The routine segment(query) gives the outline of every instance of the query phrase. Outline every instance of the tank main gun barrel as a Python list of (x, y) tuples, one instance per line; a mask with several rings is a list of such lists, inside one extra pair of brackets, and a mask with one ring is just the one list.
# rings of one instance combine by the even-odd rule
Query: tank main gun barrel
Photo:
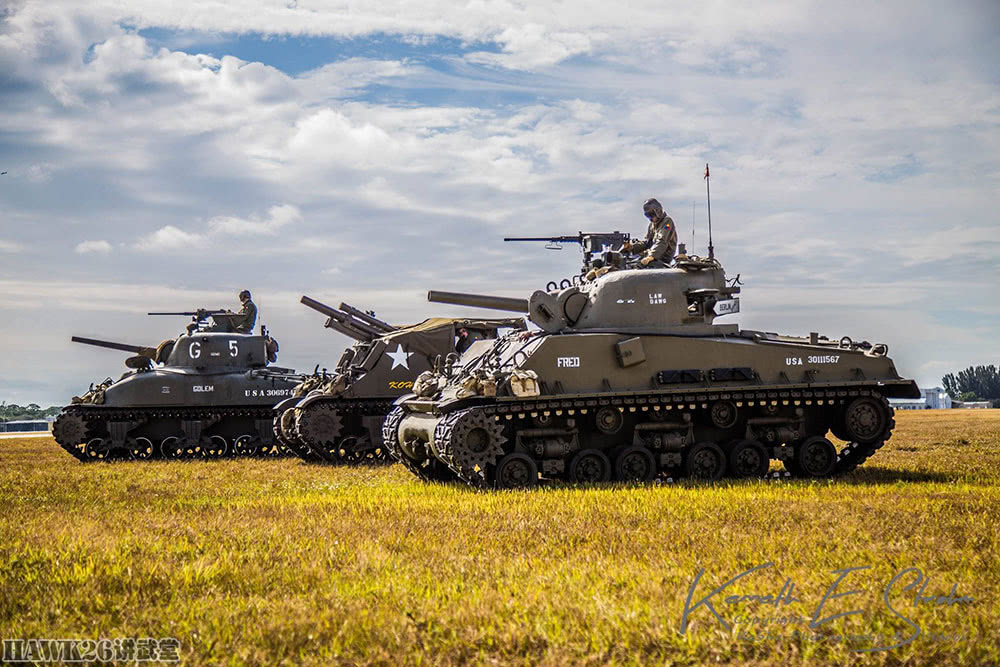
[(499, 297), (483, 295), (435, 291), (428, 291), (428, 301), (432, 302), (443, 303), (513, 312), (525, 313), (529, 312), (528, 299), (518, 298)]
[(344, 312), (304, 295), (302, 295), (300, 302), (310, 308), (327, 316), (325, 326), (356, 340), (363, 342), (369, 342), (375, 338), (380, 337), (383, 333), (356, 319)]
[(155, 348), (151, 348), (126, 344), (112, 342), (75, 336), (72, 336), (70, 341), (84, 344), (136, 354), (145, 355), (151, 350), (155, 353)]
[(340, 310), (366, 323), (375, 328), (380, 330), (384, 333), (391, 333), (397, 330), (397, 328), (346, 303), (342, 302), (339, 306)]

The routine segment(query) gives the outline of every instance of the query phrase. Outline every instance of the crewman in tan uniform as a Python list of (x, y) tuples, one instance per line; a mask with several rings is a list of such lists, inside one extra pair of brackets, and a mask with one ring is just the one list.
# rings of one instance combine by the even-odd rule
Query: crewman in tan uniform
[(652, 198), (645, 201), (643, 205), (643, 213), (650, 221), (645, 239), (641, 241), (626, 242), (623, 247), (623, 251), (635, 254), (643, 254), (639, 264), (644, 268), (667, 268), (674, 256), (677, 245), (677, 234), (673, 220), (666, 214), (661, 205), (656, 199)]

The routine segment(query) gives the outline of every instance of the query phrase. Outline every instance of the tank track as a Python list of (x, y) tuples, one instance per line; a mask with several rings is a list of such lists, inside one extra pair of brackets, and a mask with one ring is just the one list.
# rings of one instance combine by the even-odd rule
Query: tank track
[[(326, 460), (314, 452), (292, 432), (286, 435), (286, 431), (290, 431), (294, 426), (294, 407), (283, 411), (273, 411), (272, 432), (276, 440), (293, 453), (307, 462), (314, 463), (320, 463)], [(286, 427), (281, 421), (291, 419), (291, 428)]]
[[(249, 417), (256, 422), (271, 419), (272, 409), (267, 407), (202, 408), (182, 407), (166, 409), (154, 408), (90, 408), (77, 405), (64, 407), (53, 424), (53, 435), (57, 443), (68, 453), (81, 462), (128, 460), (134, 458), (130, 452), (119, 449), (109, 451), (107, 455), (94, 456), (86, 446), (96, 438), (107, 439), (107, 422), (133, 422), (131, 430), (159, 419), (180, 420), (198, 420), (212, 422), (213, 426), (229, 417)], [(275, 440), (262, 441), (262, 433), (249, 433), (253, 441), (245, 446), (239, 446), (235, 443), (228, 443), (228, 456), (255, 456), (261, 458), (288, 456), (292, 453)], [(150, 458), (160, 458), (159, 443), (154, 443)], [(84, 440), (79, 439), (81, 432)], [(183, 437), (182, 433), (175, 437)]]
[[(459, 426), (473, 414), (479, 415), (483, 422), (494, 422), (500, 430), (503, 422), (518, 418), (583, 413), (599, 409), (606, 406), (630, 413), (660, 408), (663, 415), (674, 409), (694, 414), (702, 411), (702, 422), (714, 405), (727, 400), (738, 406), (755, 407), (774, 406), (778, 408), (820, 406), (827, 410), (832, 406), (839, 411), (845, 411), (852, 402), (859, 399), (871, 400), (880, 405), (886, 418), (880, 431), (877, 427), (863, 443), (850, 441), (839, 451), (829, 473), (830, 477), (850, 473), (876, 453), (891, 436), (894, 426), (893, 411), (886, 398), (877, 391), (855, 387), (821, 390), (798, 390), (658, 395), (611, 395), (595, 398), (506, 401), (468, 408), (458, 407), (442, 416), (436, 426), (434, 446), (441, 461), (462, 481), (477, 488), (490, 488), (495, 483), (492, 477), (494, 468), (501, 457), (506, 438), (493, 433), (485, 449), (479, 444), (476, 451), (469, 451), (468, 437), (455, 437), (463, 432)], [(385, 422), (385, 441), (396, 444), (395, 433), (406, 412), (397, 407)], [(393, 447), (389, 451), (413, 472), (425, 480), (426, 475), (415, 469), (417, 465)], [(800, 443), (811, 436), (825, 437), (828, 429), (823, 428), (821, 432), (803, 433)], [(798, 473), (796, 462), (785, 460), (785, 469), (794, 474)], [(770, 472), (766, 477), (771, 478), (787, 476)]]
[(398, 434), (400, 423), (407, 414), (402, 407), (397, 406), (392, 409), (385, 418), (382, 428), (383, 440), (387, 451), (392, 459), (400, 463), (418, 478), (425, 482), (440, 482), (455, 481), (455, 476), (450, 469), (433, 458), (429, 458), (422, 465), (410, 458), (400, 449), (398, 441)]
[[(392, 462), (387, 448), (381, 443), (373, 445), (368, 434), (359, 424), (350, 424), (350, 417), (355, 416), (361, 418), (368, 416), (383, 416), (392, 409), (393, 399), (350, 399), (331, 397), (320, 400), (313, 400), (307, 409), (315, 410), (329, 409), (334, 419), (328, 419), (327, 423), (337, 422), (337, 433), (329, 437), (332, 444), (320, 445), (304, 435), (300, 429), (300, 420), (296, 418), (293, 430), (296, 441), (302, 445), (292, 450), (305, 459), (334, 464), (382, 464)], [(280, 420), (280, 414), (274, 418)]]

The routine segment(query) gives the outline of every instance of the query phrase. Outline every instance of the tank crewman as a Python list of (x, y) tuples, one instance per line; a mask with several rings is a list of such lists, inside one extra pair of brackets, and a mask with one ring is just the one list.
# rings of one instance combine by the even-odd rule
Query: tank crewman
[(242, 304), (242, 307), (240, 311), (229, 317), (231, 327), (233, 332), (240, 333), (252, 333), (257, 317), (257, 306), (252, 302), (250, 292), (244, 289), (239, 293), (238, 297)]
[(645, 239), (641, 241), (627, 242), (623, 247), (623, 251), (635, 254), (645, 253), (639, 263), (644, 268), (664, 268), (668, 266), (673, 258), (677, 247), (677, 235), (675, 226), (673, 221), (666, 213), (659, 202), (654, 197), (644, 201), (643, 208), (644, 215), (650, 221)]
[(470, 331), (470, 330), (464, 327), (460, 327), (456, 332), (457, 338), (456, 351), (458, 354), (462, 354), (475, 342), (484, 338), (483, 332), (475, 330)]

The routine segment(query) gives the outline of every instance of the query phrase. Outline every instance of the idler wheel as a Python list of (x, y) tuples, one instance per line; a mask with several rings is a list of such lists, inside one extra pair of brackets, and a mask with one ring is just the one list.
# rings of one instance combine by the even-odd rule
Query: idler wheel
[(295, 429), (298, 436), (310, 447), (321, 446), (329, 446), (335, 443), (342, 431), (342, 417), (333, 405), (326, 403), (321, 403), (294, 410), (295, 416)]
[(887, 428), (890, 416), (884, 405), (876, 399), (871, 397), (860, 397), (849, 404), (844, 414), (846, 434), (850, 436), (850, 440), (863, 445), (869, 445), (882, 440)]
[(736, 405), (730, 401), (720, 401), (713, 404), (710, 410), (710, 415), (712, 422), (717, 428), (724, 429), (732, 428), (737, 423), (738, 413)]
[(709, 481), (715, 481), (721, 478), (726, 468), (726, 459), (725, 455), (719, 446), (711, 442), (702, 442), (694, 445), (685, 458), (685, 469), (688, 476), (694, 479)]
[(127, 439), (127, 448), (131, 457), (137, 460), (147, 460), (152, 458), (155, 452), (154, 445), (150, 439), (142, 437)]
[(534, 460), (522, 453), (512, 453), (503, 457), (497, 465), (496, 470), (495, 487), (499, 489), (529, 488), (538, 484), (538, 469)]
[(728, 471), (730, 476), (738, 478), (757, 478), (766, 475), (770, 466), (770, 458), (764, 445), (755, 440), (740, 440), (733, 445), (728, 458)]
[(585, 449), (576, 453), (570, 461), (567, 471), (568, 480), (575, 483), (599, 483), (609, 481), (611, 476), (611, 462), (604, 453), (596, 449)]
[(237, 455), (242, 456), (252, 456), (256, 455), (259, 446), (259, 442), (255, 437), (248, 434), (237, 437), (234, 443), (234, 450)]
[(639, 482), (643, 483), (650, 482), (656, 475), (657, 471), (655, 458), (650, 450), (640, 445), (630, 445), (621, 450), (616, 457), (614, 465), (614, 474), (616, 481), (629, 482)]
[(817, 477), (826, 477), (831, 475), (837, 462), (837, 451), (833, 444), (824, 437), (814, 436), (804, 441), (797, 449), (795, 464), (796, 471), (800, 476)]
[(616, 433), (621, 430), (624, 421), (622, 412), (616, 408), (605, 406), (596, 411), (595, 416), (595, 422), (597, 429), (603, 433), (611, 435)]

